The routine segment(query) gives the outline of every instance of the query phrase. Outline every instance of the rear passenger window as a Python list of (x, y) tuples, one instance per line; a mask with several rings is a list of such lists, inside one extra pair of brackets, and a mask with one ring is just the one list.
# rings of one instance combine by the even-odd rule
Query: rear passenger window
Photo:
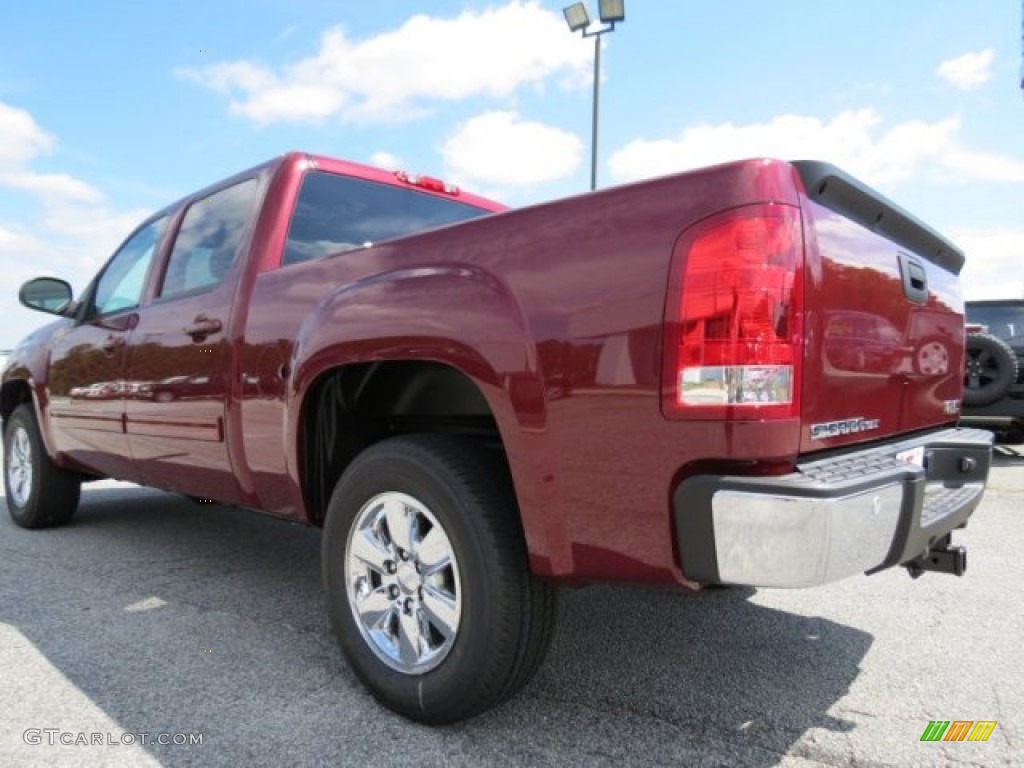
[(214, 287), (222, 281), (237, 257), (243, 234), (252, 217), (257, 200), (258, 184), (257, 179), (249, 179), (219, 191), (207, 198), (193, 202), (186, 212), (169, 258), (160, 293), (160, 297), (171, 297)]
[(305, 176), (290, 226), (282, 264), (293, 264), (385, 240), (481, 216), (488, 211), (458, 202), (386, 184), (312, 170)]

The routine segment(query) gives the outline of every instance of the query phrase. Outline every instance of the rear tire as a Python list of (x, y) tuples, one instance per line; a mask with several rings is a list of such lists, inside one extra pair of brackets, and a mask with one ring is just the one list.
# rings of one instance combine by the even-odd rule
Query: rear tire
[(966, 406), (982, 406), (991, 404), (1004, 396), (1017, 379), (1017, 361), (1014, 351), (1001, 338), (985, 333), (973, 333), (966, 336), (966, 358), (963, 401)]
[(62, 469), (53, 463), (47, 453), (40, 435), (34, 412), (30, 404), (22, 404), (16, 408), (7, 421), (4, 433), (4, 483), (6, 503), (13, 521), (22, 528), (35, 529), (59, 526), (68, 522), (73, 516), (79, 504), (81, 480), (79, 475)]
[(369, 448), (354, 460), (340, 480), (329, 503), (322, 545), (324, 579), (332, 627), (354, 672), (381, 703), (406, 717), (427, 724), (450, 723), (478, 715), (516, 693), (533, 675), (546, 654), (553, 626), (555, 589), (530, 575), (511, 479), (501, 456), (473, 441), (438, 435), (415, 435), (388, 439)]

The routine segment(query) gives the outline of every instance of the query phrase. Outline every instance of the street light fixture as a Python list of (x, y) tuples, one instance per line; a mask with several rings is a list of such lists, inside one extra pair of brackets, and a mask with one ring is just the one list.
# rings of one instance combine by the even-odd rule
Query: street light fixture
[(616, 23), (625, 21), (624, 0), (599, 0), (599, 14), (601, 22), (606, 26), (590, 31), (591, 20), (586, 6), (582, 1), (563, 8), (563, 14), (571, 32), (581, 32), (584, 38), (594, 37), (593, 109), (592, 118), (591, 175), (591, 190), (596, 190), (597, 172), (600, 59), (600, 37), (605, 34), (614, 30)]

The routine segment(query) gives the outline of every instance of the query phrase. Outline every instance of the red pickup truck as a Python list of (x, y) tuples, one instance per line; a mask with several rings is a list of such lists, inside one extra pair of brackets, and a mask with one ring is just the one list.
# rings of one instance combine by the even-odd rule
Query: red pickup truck
[(73, 517), (82, 481), (114, 477), (323, 527), (323, 572), (332, 624), (352, 668), (382, 702), (409, 717), (436, 724), (472, 716), (514, 694), (540, 665), (552, 630), (555, 586), (609, 580), (698, 588), (709, 583), (801, 588), (896, 565), (962, 574), (966, 552), (949, 541), (978, 505), (988, 477), (992, 439), (987, 432), (958, 428), (964, 360), (963, 305), (956, 277), (965, 258), (952, 244), (856, 180), (828, 164), (758, 159), (728, 164), (513, 211), (437, 180), (293, 152), (214, 185), (153, 214), (126, 240), (76, 301), (67, 282), (41, 277), (22, 286), (23, 304), (60, 316), (14, 349), (1, 376), (6, 502), (16, 524), (30, 529), (59, 525)]

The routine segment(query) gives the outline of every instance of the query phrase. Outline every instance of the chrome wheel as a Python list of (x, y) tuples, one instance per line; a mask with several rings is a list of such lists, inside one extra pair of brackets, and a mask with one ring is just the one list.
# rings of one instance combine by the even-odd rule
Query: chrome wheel
[(436, 667), (449, 653), (457, 636), (462, 610), (462, 598), (458, 563), (449, 538), (437, 519), (426, 506), (410, 495), (395, 492), (377, 494), (362, 506), (349, 532), (344, 559), (348, 599), (356, 624), (369, 647), (389, 667), (405, 674), (422, 674)]
[(30, 498), (33, 475), (32, 453), (29, 435), (21, 425), (15, 427), (7, 460), (8, 485), (14, 504), (18, 507), (24, 507)]

